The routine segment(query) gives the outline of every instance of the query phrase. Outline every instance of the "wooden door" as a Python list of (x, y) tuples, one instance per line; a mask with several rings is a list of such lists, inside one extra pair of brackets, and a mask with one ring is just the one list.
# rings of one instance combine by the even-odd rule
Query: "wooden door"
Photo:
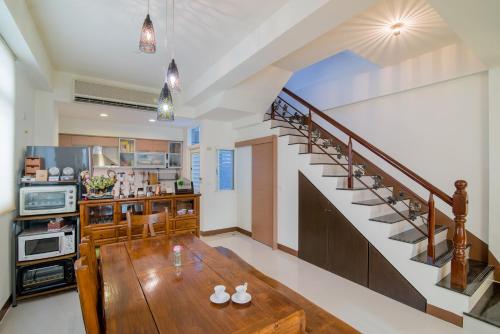
[(276, 247), (275, 236), (275, 210), (274, 206), (275, 201), (276, 171), (276, 154), (275, 149), (276, 141), (276, 137), (272, 136), (270, 141), (259, 143), (252, 145), (252, 237), (256, 240), (274, 248)]
[(299, 258), (323, 268), (327, 269), (328, 259), (328, 214), (325, 210), (328, 201), (303, 174), (299, 172), (299, 245), (298, 254)]

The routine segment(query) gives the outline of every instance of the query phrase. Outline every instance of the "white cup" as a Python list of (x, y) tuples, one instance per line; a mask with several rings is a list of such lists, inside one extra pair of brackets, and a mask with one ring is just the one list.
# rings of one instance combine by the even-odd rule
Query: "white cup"
[(225, 289), (226, 289), (224, 285), (218, 285), (214, 287), (215, 297), (218, 300), (222, 300), (224, 297)]
[(245, 298), (246, 294), (247, 286), (245, 285), (239, 285), (235, 287), (236, 293), (236, 295), (239, 300), (243, 300)]

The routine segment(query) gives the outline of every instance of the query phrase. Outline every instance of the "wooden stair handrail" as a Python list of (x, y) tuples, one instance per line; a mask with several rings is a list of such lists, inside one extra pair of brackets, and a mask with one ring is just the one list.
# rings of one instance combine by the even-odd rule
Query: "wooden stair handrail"
[(285, 87), (283, 87), (282, 91), (302, 104), (329, 123), (369, 150), (375, 154), (400, 171), (414, 181), (451, 206), (453, 205), (453, 198), (405, 166), (381, 150), (371, 144), (363, 138), (336, 121), (326, 114)]

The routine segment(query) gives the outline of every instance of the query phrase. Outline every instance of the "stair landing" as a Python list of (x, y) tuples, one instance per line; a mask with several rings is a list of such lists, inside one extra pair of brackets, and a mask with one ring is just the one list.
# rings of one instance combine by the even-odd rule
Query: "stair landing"
[(500, 283), (494, 282), (487, 290), (474, 307), (470, 312), (464, 314), (492, 325), (500, 328)]

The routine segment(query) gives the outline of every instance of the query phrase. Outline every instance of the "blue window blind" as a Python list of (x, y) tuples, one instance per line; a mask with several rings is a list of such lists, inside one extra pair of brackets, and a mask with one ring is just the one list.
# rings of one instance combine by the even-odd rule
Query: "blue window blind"
[(200, 143), (199, 136), (200, 132), (200, 128), (199, 127), (195, 127), (190, 129), (190, 145), (195, 145)]
[(217, 150), (218, 160), (218, 169), (217, 167), (218, 175), (218, 190), (234, 190), (234, 150)]
[(200, 153), (192, 153), (191, 156), (191, 179), (193, 183), (194, 192), (196, 193), (200, 193)]

